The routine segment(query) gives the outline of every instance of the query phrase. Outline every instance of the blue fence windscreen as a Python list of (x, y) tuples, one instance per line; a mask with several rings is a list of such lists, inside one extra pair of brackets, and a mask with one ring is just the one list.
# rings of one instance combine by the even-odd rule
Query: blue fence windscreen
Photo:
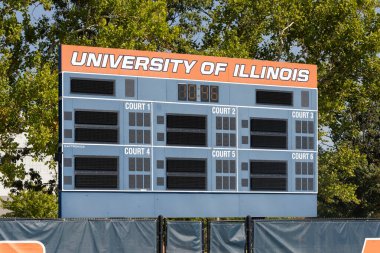
[(210, 246), (210, 253), (243, 253), (245, 252), (246, 239), (245, 224), (241, 222), (210, 222), (210, 236), (209, 240)]
[(371, 238), (380, 237), (380, 221), (362, 220), (326, 220), (312, 221), (308, 220), (302, 221), (277, 221), (269, 220), (267, 221), (255, 221), (253, 230), (254, 253), (267, 253), (286, 252), (299, 253), (303, 252), (314, 253), (335, 253), (339, 252), (350, 253), (354, 253), (361, 252), (364, 244), (365, 238)]
[(167, 238), (166, 253), (201, 253), (203, 245), (202, 234), (202, 222), (174, 221), (167, 221)]
[(157, 224), (155, 220), (12, 220), (0, 220), (0, 240), (28, 240), (39, 241), (44, 244), (47, 253), (69, 253), (100, 252), (155, 253), (157, 250), (157, 242), (156, 238), (157, 230)]

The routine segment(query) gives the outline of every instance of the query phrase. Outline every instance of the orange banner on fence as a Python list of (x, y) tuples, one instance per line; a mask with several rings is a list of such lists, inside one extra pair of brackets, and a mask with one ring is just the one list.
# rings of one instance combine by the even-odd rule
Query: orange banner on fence
[(249, 84), (259, 84), (302, 87), (313, 88), (317, 88), (317, 66), (315, 65), (279, 62), (231, 58), (169, 53), (103, 48), (68, 45), (62, 45), (60, 53), (60, 64), (62, 72), (72, 72), (102, 74), (121, 75), (161, 78), (222, 82)]
[(44, 245), (40, 242), (36, 241), (0, 241), (0, 252), (3, 253), (45, 253), (45, 249)]
[(380, 251), (380, 238), (366, 238), (363, 247), (362, 253), (379, 253)]

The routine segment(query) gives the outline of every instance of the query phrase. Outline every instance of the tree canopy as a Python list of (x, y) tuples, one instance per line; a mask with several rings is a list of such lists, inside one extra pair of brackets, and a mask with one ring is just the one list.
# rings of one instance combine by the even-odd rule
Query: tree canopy
[[(223, 56), (316, 64), (318, 68), (319, 114), (319, 215), (331, 217), (380, 217), (380, 104), (380, 3), (376, 0), (324, 0), (320, 1), (306, 0), (253, 0), (191, 0), (187, 1), (171, 0), (164, 1), (134, 0), (91, 0), (87, 1), (75, 0), (5, 0), (0, 3), (0, 116), (0, 151), (4, 153), (0, 166), (1, 180), (8, 188), (16, 181), (27, 177), (22, 160), (27, 155), (40, 159), (54, 155), (57, 149), (58, 135), (58, 81), (57, 73), (58, 47), (61, 43), (68, 44)], [(29, 144), (20, 150), (14, 136), (25, 132)], [(50, 167), (55, 169), (55, 162), (51, 160)]]

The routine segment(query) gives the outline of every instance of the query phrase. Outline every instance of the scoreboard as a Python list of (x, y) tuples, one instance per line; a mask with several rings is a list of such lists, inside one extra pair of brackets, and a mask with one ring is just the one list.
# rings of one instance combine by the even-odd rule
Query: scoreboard
[(60, 50), (59, 101), (60, 122), (59, 155), (59, 204), (61, 217), (151, 217), (162, 215), (169, 217), (234, 217), (250, 215), (254, 217), (289, 216), (313, 217), (317, 215), (317, 89), (316, 66), (312, 65), (154, 52), (62, 45)]

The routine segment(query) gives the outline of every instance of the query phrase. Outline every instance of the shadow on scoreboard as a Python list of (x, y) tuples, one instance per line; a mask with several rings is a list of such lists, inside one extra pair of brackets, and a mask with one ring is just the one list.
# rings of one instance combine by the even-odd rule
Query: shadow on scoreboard
[(339, 252), (352, 253), (357, 252), (368, 253), (379, 252), (380, 244), (380, 220), (306, 219), (252, 219), (249, 215), (245, 218), (193, 219), (188, 218), (178, 219), (160, 217), (149, 219), (114, 218), (110, 219), (60, 219), (50, 220), (0, 219), (0, 252), (20, 253), (25, 252), (148, 252), (156, 253), (187, 252), (253, 252), (257, 253), (276, 252)]

